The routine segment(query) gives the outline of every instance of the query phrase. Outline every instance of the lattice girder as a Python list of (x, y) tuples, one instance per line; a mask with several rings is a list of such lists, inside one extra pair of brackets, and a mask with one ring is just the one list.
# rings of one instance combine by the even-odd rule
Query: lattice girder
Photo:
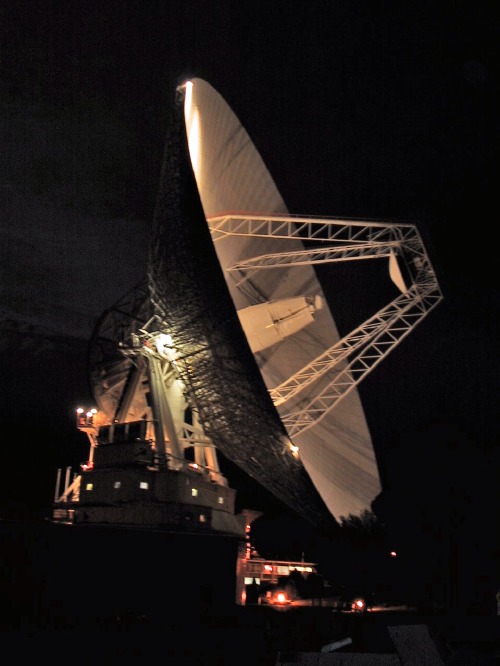
[(310, 218), (286, 215), (268, 216), (231, 215), (209, 218), (208, 222), (214, 243), (227, 236), (243, 236), (259, 238), (301, 241), (305, 249), (262, 254), (247, 258), (225, 268), (229, 272), (240, 272), (244, 277), (235, 285), (239, 286), (258, 271), (305, 265), (315, 265), (380, 258), (397, 259), (400, 279), (396, 281), (403, 293), (334, 345), (279, 385), (268, 390), (275, 406), (282, 406), (293, 397), (299, 399), (314, 382), (327, 379), (311, 400), (304, 398), (300, 408), (287, 413), (285, 408), (280, 410), (283, 423), (292, 438), (316, 424), (328, 413), (373, 370), (388, 353), (393, 350), (442, 299), (437, 279), (416, 225), (389, 222)]

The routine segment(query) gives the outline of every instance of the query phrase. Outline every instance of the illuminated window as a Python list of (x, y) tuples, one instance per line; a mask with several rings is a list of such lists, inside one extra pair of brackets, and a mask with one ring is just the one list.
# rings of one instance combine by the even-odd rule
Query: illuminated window
[(313, 572), (312, 567), (308, 566), (294, 565), (290, 565), (289, 567), (290, 571), (310, 572)]
[(260, 585), (260, 578), (256, 577), (245, 577), (244, 580), (244, 584), (246, 585), (250, 585), (254, 583), (254, 582), (258, 585)]
[(113, 485), (113, 488), (117, 489), (121, 488), (121, 481), (115, 481)]
[(220, 496), (218, 498), (218, 503), (220, 504), (224, 504), (224, 498)]
[(198, 496), (198, 490), (196, 488), (192, 488), (191, 491), (191, 495), (194, 497)]
[(199, 519), (199, 520), (201, 523), (205, 523), (206, 521), (206, 516), (204, 514), (200, 514)]
[(93, 489), (93, 483), (87, 483), (86, 486), (86, 490), (88, 491), (92, 491)]
[(145, 489), (145, 490), (149, 489), (149, 483), (145, 481), (141, 481), (139, 485), (140, 485), (140, 489)]

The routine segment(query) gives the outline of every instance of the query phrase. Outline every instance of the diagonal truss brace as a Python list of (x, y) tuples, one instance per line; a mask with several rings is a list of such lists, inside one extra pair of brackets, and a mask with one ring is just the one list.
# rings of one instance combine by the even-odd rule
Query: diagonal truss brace
[[(385, 307), (310, 363), (269, 392), (276, 407), (280, 406), (280, 415), (290, 437), (298, 435), (319, 422), (328, 413), (376, 367), (384, 357), (398, 345), (443, 298), (433, 269), (416, 225), (371, 221), (308, 218), (292, 216), (255, 216), (235, 215), (210, 218), (208, 222), (214, 242), (228, 236), (241, 236), (300, 241), (304, 244), (304, 249), (289, 251), (281, 251), (249, 258), (226, 268), (230, 272), (238, 271), (244, 276), (239, 285), (255, 271), (266, 269), (387, 257), (398, 260), (398, 266), (405, 270), (404, 287), (402, 281), (398, 283), (403, 292)], [(287, 412), (286, 403), (293, 397), (306, 396), (305, 390), (322, 378), (321, 390), (312, 399), (304, 398), (300, 408)]]

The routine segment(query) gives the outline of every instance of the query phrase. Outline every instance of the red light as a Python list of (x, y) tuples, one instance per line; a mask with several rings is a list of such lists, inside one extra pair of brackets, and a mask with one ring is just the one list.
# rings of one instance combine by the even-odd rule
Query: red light
[(352, 610), (356, 612), (359, 611), (359, 612), (364, 610), (365, 606), (365, 602), (362, 598), (358, 598), (354, 600), (353, 601), (352, 606)]
[(390, 556), (394, 558), (394, 557), (398, 556), (397, 555), (396, 551), (391, 551), (390, 554)]

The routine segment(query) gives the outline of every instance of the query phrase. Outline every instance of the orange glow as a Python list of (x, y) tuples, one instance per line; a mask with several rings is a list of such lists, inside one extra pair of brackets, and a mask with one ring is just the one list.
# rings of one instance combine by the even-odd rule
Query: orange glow
[(282, 592), (280, 592), (279, 594), (278, 592), (276, 599), (278, 603), (284, 603), (288, 600), (287, 599), (286, 595)]
[(359, 598), (355, 599), (352, 605), (352, 610), (356, 611), (360, 611), (364, 610), (365, 606), (365, 602), (363, 599)]

